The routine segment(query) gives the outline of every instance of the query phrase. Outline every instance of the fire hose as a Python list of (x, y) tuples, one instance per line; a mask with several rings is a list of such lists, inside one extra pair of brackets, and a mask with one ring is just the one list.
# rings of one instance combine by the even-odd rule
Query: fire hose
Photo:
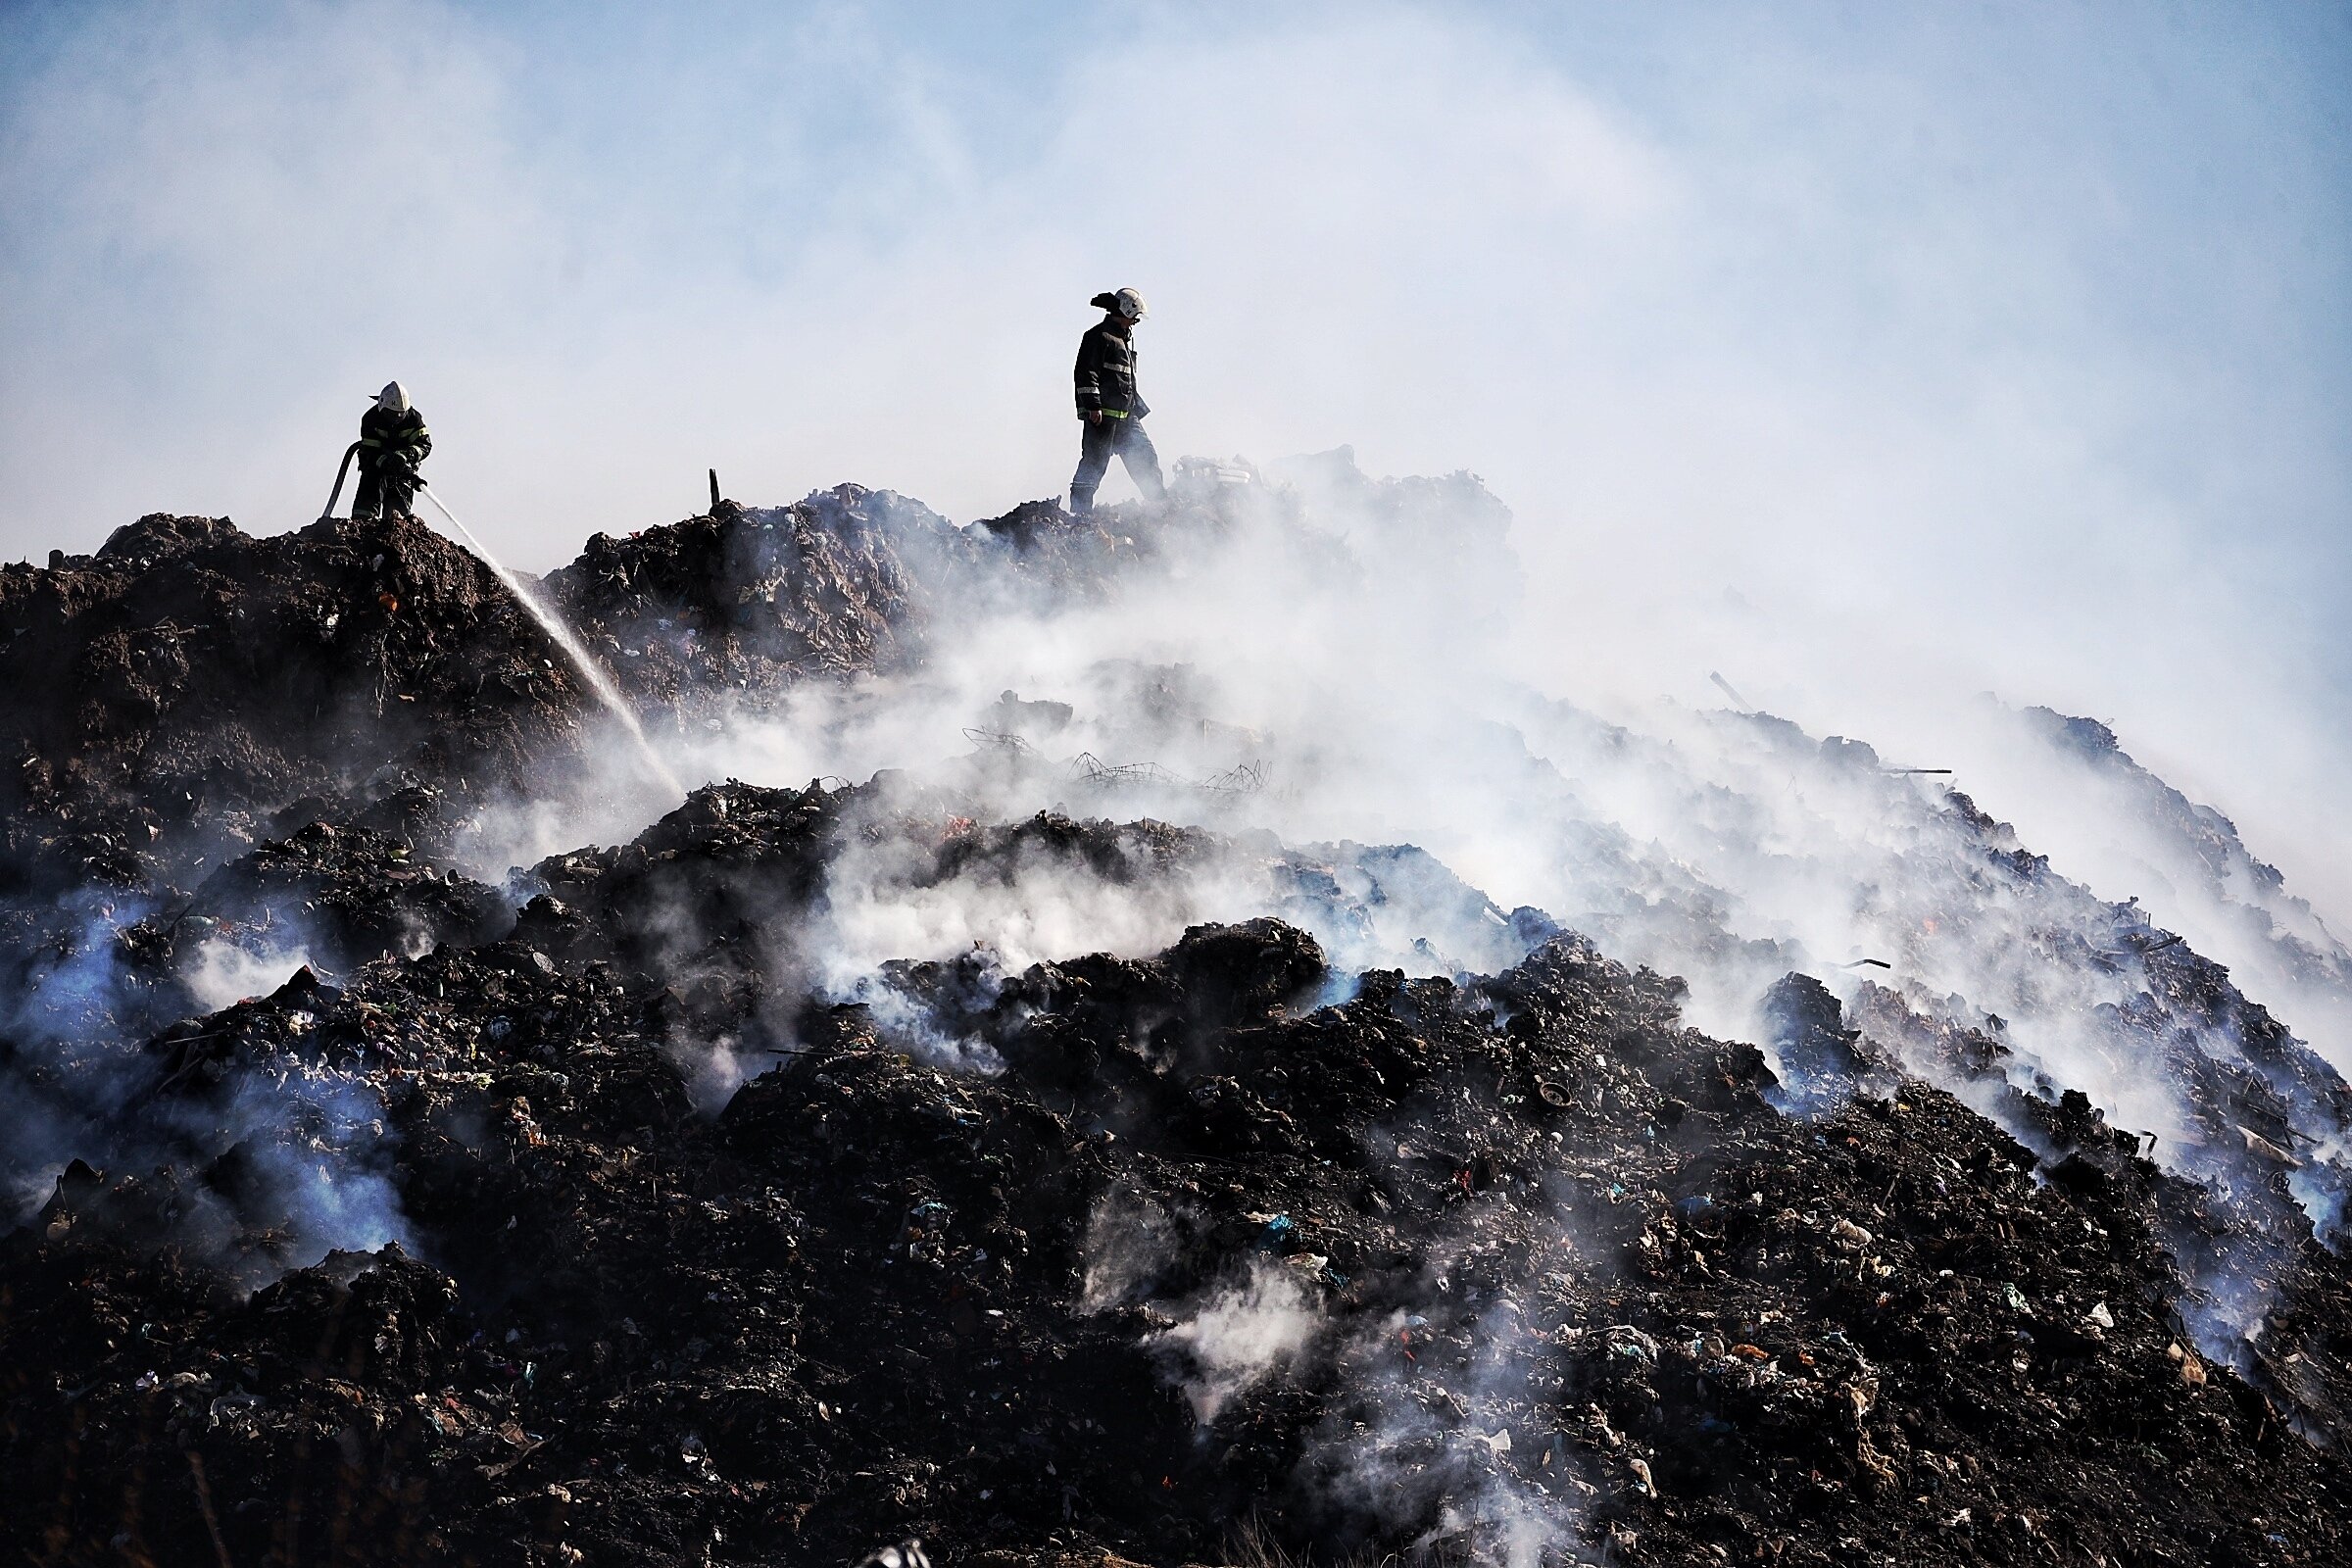
[(356, 441), (344, 453), (328, 501), (319, 518), (322, 522), (331, 519), (353, 460), (363, 443)]

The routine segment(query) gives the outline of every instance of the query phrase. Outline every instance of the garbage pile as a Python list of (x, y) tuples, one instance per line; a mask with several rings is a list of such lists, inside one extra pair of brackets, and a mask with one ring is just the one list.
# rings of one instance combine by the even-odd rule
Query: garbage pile
[[(2329, 1563), (2351, 1557), (2352, 1276), (2309, 1216), (2333, 1202), (2352, 1090), (2189, 946), (2120, 917), (2147, 1000), (2104, 1012), (2102, 1043), (2182, 1082), (2225, 1148), (2190, 1176), (2079, 1090), (2024, 1069), (2000, 1020), (1936, 1005), (1890, 970), (1838, 989), (1790, 963), (1764, 987), (1753, 1042), (1690, 1028), (1689, 988), (1527, 906), (1504, 912), (1425, 852), (1089, 813), (1135, 789), (1008, 816), (960, 774), (703, 787), (620, 844), (577, 846), (496, 877), (463, 856), (467, 812), (581, 747), (579, 688), (485, 569), (413, 524), (328, 525), (256, 541), (216, 520), (146, 518), (92, 558), (0, 571), (11, 745), (0, 1165), (24, 1221), (0, 1240), (0, 1552), (37, 1563)], [(1152, 558), (1119, 508), (1081, 524), (1043, 507), (958, 529), (900, 497), (850, 488), (595, 542), (546, 586), (660, 726), (848, 673), (920, 664), (956, 586), (1004, 597), (1090, 593)], [(1670, 918), (1768, 969), (1785, 957), (1692, 895)], [(1962, 800), (1977, 880), (2043, 872)], [(1057, 730), (1071, 709), (1004, 693), (983, 735)], [(1051, 902), (1091, 939), (1036, 957), (1012, 944)], [(1213, 495), (1179, 503), (1176, 528), (1219, 526)], [(1122, 678), (1172, 703), (1184, 681), (1162, 669)], [(2229, 1060), (2182, 1042), (2226, 1027)]]
[(225, 519), (153, 515), (118, 530), (95, 555), (0, 568), (0, 772), (7, 837), (0, 862), (0, 892), (43, 895), (92, 884), (128, 888), (176, 879), (270, 837), (268, 817), (305, 795), (353, 799), (354, 813), (414, 779), (460, 791), (519, 786), (567, 756), (583, 702), (580, 679), (486, 565), (415, 520), (323, 521), (289, 534), (256, 540)]
[[(165, 1563), (348, 1555), (367, 1562), (848, 1560), (881, 1541), (917, 1536), (945, 1562), (995, 1550), (1215, 1562), (1243, 1517), (1298, 1550), (1564, 1561), (2333, 1561), (2346, 1547), (2340, 1453), (2296, 1432), (2293, 1407), (2196, 1354), (2175, 1315), (2155, 1167), (2077, 1105), (2049, 1128), (2071, 1151), (2050, 1166), (1943, 1091), (1897, 1081), (1812, 1121), (1785, 1114), (1762, 1054), (1681, 1027), (1676, 981), (1621, 967), (1565, 934), (1484, 980), (1361, 974), (1345, 1003), (1314, 1005), (1334, 978), (1314, 938), (1276, 919), (1195, 929), (1155, 957), (1088, 956), (978, 984), (986, 958), (899, 965), (888, 1000), (824, 1004), (760, 960), (803, 915), (845, 833), (929, 838), (933, 875), (973, 875), (1022, 835), (974, 840), (862, 791), (707, 789), (624, 849), (558, 858), (509, 935), (454, 922), (416, 956), (351, 943), (269, 995), (162, 1031), (146, 1047), (140, 1118), (174, 1133), (124, 1169), (74, 1165), (2, 1250), (10, 1548), (65, 1561), (134, 1547)], [(365, 1085), (382, 1128), (371, 1147), (408, 1242), (285, 1271), (282, 1169), (334, 1144), (318, 1126), (240, 1124), (238, 1085), (313, 1074)], [(382, 838), (312, 827), (227, 872), (218, 902), (293, 862), (353, 933), (383, 929), (415, 895), (384, 875)], [(713, 1119), (694, 1112), (684, 1064), (698, 1043), (730, 1034), (785, 1041)], [(1045, 824), (1108, 876), (1216, 845), (1145, 825)], [(2346, 1329), (2342, 1269), (2320, 1249), (2284, 1309), (2327, 1338)], [(1808, 1070), (1867, 1073), (1826, 995), (1792, 982), (1789, 1008), (1838, 1039)], [(937, 1066), (939, 1038), (989, 1048), (994, 1073)], [(644, 909), (680, 910), (649, 947)]]

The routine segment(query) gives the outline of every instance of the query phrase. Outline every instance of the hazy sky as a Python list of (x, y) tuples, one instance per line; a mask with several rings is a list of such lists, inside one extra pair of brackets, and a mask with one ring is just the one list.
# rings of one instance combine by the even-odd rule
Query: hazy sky
[(966, 518), (1058, 490), (1075, 453), (1066, 373), (1092, 292), (1133, 283), (1152, 300), (1142, 364), (1161, 450), (1271, 458), (1351, 442), (1374, 472), (1477, 470), (1518, 511), (1529, 676), (1564, 696), (1595, 683), (1711, 702), (1708, 669), (1805, 722), (1932, 750), (1938, 702), (1984, 688), (2110, 719), (2141, 758), (2238, 818), (2256, 852), (2352, 917), (2352, 9), (2319, 4), (1145, 6), (42, 5), (0, 10), (0, 555), (88, 547), (144, 511), (224, 514), (263, 533), (315, 515), (368, 391), (399, 375), (436, 431), (430, 477), (479, 532), (538, 569), (568, 558), (589, 531), (641, 528), (699, 509), (710, 465), (740, 500), (775, 503), (846, 479), (906, 491)]

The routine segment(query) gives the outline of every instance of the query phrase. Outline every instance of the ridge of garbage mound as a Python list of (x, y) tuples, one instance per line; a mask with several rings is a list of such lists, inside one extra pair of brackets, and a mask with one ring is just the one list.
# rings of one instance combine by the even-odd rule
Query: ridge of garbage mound
[[(1073, 518), (1053, 502), (1030, 503), (1004, 516), (958, 527), (921, 504), (891, 492), (841, 484), (787, 507), (754, 509), (723, 502), (710, 514), (622, 538), (595, 534), (577, 561), (548, 575), (548, 589), (634, 699), (662, 705), (758, 701), (809, 676), (902, 668), (918, 657), (929, 622), (948, 606), (968, 614), (973, 607), (1040, 591), (1062, 595), (1094, 589), (1149, 553), (1132, 534), (1120, 535), (1108, 525), (1117, 514)], [(1206, 521), (1178, 506), (1156, 523), (1160, 531)]]
[(517, 787), (574, 751), (581, 679), (486, 564), (413, 519), (324, 520), (292, 533), (256, 540), (223, 520), (154, 515), (118, 532), (95, 557), (55, 558), (51, 567), (0, 566), (0, 808), (8, 826), (0, 892), (46, 892), (95, 881), (135, 888), (184, 857), (256, 841), (262, 821), (299, 796), (348, 792), (378, 779), (377, 797), (417, 778), (445, 788)]
[[(0, 568), (0, 894), (43, 895), (95, 882), (134, 890), (242, 851), (270, 836), (271, 815), (302, 800), (348, 818), (417, 789), (444, 830), (476, 803), (584, 764), (599, 718), (582, 674), (483, 561), (415, 518), (325, 519), (286, 534), (253, 538), (226, 519), (152, 514), (118, 530), (96, 553)], [(972, 609), (1094, 592), (1152, 554), (1119, 507), (1075, 519), (1048, 501), (962, 527), (895, 493), (844, 484), (781, 509), (721, 504), (710, 513), (622, 538), (597, 533), (577, 559), (539, 584), (658, 734), (732, 707), (760, 708), (803, 680), (906, 667), (942, 605)], [(1218, 509), (1197, 497), (1170, 504), (1159, 533), (1221, 527)]]

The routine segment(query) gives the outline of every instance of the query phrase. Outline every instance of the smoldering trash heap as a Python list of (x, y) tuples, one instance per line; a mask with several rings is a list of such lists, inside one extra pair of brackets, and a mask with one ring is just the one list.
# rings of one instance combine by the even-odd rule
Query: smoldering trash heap
[(2352, 1289), (2343, 1254), (2352, 956), (2227, 823), (2149, 775), (2103, 727), (2035, 709), (1987, 708), (1987, 730), (2121, 802), (2165, 890), (2090, 888), (1949, 778), (1758, 711), (1587, 704), (1575, 670), (1523, 667), (1492, 628), (1512, 607), (1508, 514), (1471, 478), (1371, 480), (1343, 452), (1275, 471), (1184, 464), (1164, 504), (1024, 508), (970, 525), (856, 485), (595, 539), (533, 588), (623, 694), (684, 792), (639, 767), (570, 656), (478, 559), (405, 515), (251, 537), (223, 518), (145, 516), (90, 555), (0, 569), (5, 1031), (0, 1040), (0, 1541), (33, 1563), (839, 1564), (912, 1540), (932, 1563), (2328, 1563), (2352, 1559)]

